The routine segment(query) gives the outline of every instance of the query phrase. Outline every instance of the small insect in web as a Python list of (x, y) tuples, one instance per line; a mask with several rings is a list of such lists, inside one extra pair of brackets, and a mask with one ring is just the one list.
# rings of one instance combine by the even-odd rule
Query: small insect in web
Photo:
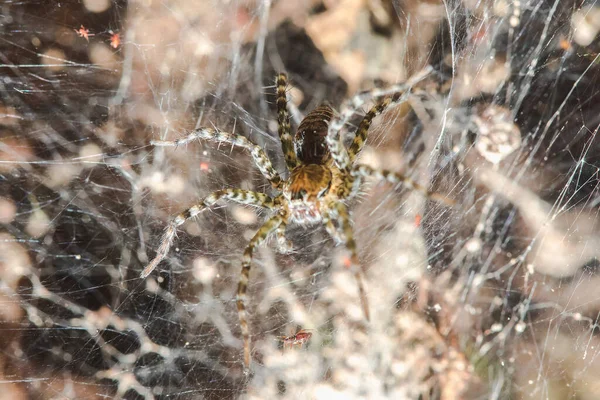
[(283, 343), (283, 349), (292, 349), (295, 347), (301, 348), (312, 338), (312, 333), (305, 329), (300, 329), (297, 333), (290, 336), (282, 336), (277, 338)]
[(365, 165), (356, 164), (356, 160), (365, 143), (373, 119), (391, 105), (405, 100), (411, 86), (427, 74), (422, 74), (402, 85), (387, 90), (370, 93), (375, 97), (385, 97), (369, 110), (360, 123), (350, 147), (346, 148), (339, 136), (341, 128), (358, 108), (364, 103), (365, 93), (358, 94), (350, 103), (354, 110), (345, 110), (336, 118), (332, 108), (326, 105), (318, 106), (302, 120), (293, 136), (287, 106), (287, 78), (285, 74), (279, 74), (276, 79), (278, 123), (278, 133), (289, 177), (283, 180), (262, 148), (245, 137), (225, 132), (217, 128), (201, 127), (185, 137), (172, 141), (152, 141), (151, 145), (176, 147), (201, 139), (219, 143), (224, 142), (247, 149), (260, 172), (272, 185), (275, 195), (240, 189), (223, 189), (210, 194), (193, 206), (175, 217), (166, 228), (154, 258), (143, 270), (141, 277), (146, 278), (167, 255), (175, 239), (177, 227), (221, 200), (227, 200), (268, 210), (270, 216), (249, 242), (243, 253), (241, 271), (237, 292), (237, 308), (243, 340), (245, 366), (249, 368), (251, 359), (251, 342), (246, 308), (247, 292), (252, 259), (255, 251), (269, 236), (274, 235), (280, 250), (287, 251), (292, 247), (285, 237), (286, 228), (292, 224), (308, 226), (322, 224), (337, 244), (342, 244), (347, 252), (344, 265), (355, 277), (365, 318), (369, 320), (369, 309), (366, 292), (362, 280), (356, 246), (347, 202), (357, 196), (366, 177), (395, 184), (401, 183), (435, 200), (451, 204), (450, 200), (439, 194), (433, 193), (401, 174), (386, 170), (377, 170)]
[(81, 25), (79, 29), (74, 29), (78, 36), (85, 39), (89, 42), (89, 37), (94, 36), (94, 34), (91, 34), (88, 29)]

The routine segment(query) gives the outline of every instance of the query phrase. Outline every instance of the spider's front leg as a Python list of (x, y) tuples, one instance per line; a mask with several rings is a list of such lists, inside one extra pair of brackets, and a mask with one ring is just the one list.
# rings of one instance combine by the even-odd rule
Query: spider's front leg
[(291, 171), (300, 164), (299, 163), (294, 147), (293, 139), (291, 133), (289, 114), (287, 108), (287, 76), (281, 72), (277, 77), (276, 81), (277, 89), (277, 100), (276, 100), (278, 115), (278, 132), (287, 168)]
[(195, 216), (221, 199), (227, 199), (242, 204), (250, 205), (272, 209), (275, 205), (274, 200), (265, 194), (241, 189), (225, 189), (211, 193), (197, 204), (178, 215), (171, 221), (165, 230), (155, 257), (143, 270), (140, 277), (145, 278), (149, 275), (167, 255), (175, 237), (177, 227), (181, 225), (187, 220)]
[(250, 365), (251, 355), (250, 349), (251, 342), (246, 310), (246, 296), (252, 259), (255, 249), (263, 243), (271, 233), (275, 232), (284, 222), (284, 217), (280, 215), (275, 215), (268, 220), (264, 224), (253, 237), (246, 248), (243, 255), (242, 262), (242, 267), (237, 294), (237, 308), (243, 340), (244, 352), (244, 363), (247, 369)]
[[(365, 317), (368, 321), (370, 317), (368, 301), (358, 258), (356, 244), (354, 237), (351, 221), (347, 207), (342, 203), (340, 201), (329, 203), (323, 220), (327, 231), (336, 242), (344, 245), (350, 256), (345, 261), (345, 267), (351, 270), (354, 274), (358, 286), (361, 303)], [(336, 221), (340, 227), (336, 227)]]
[(173, 141), (151, 141), (151, 145), (165, 147), (175, 147), (189, 143), (199, 139), (203, 139), (218, 143), (225, 142), (249, 150), (256, 166), (264, 177), (268, 180), (275, 189), (281, 190), (282, 180), (280, 176), (273, 167), (272, 163), (262, 148), (252, 142), (244, 136), (228, 133), (215, 128), (202, 127), (196, 130), (187, 136)]

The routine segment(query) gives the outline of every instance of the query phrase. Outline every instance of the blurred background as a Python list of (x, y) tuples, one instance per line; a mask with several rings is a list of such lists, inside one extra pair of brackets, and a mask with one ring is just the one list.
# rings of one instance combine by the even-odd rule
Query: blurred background
[[(554, 0), (255, 0), (80, 1), (2, 0), (0, 20), (0, 399), (29, 399), (579, 399), (600, 399), (598, 258), (600, 251), (599, 205), (600, 49), (600, 6), (594, 1)], [(291, 254), (278, 254), (273, 240), (256, 252), (248, 293), (254, 367), (245, 375), (235, 297), (244, 247), (268, 215), (236, 204), (220, 204), (181, 226), (170, 254), (147, 280), (138, 278), (142, 268), (153, 258), (168, 220), (216, 189), (239, 188), (273, 193), (244, 150), (225, 144), (200, 142), (174, 148), (152, 147), (150, 140), (175, 140), (203, 125), (244, 135), (266, 149), (278, 172), (286, 174), (277, 133), (274, 77), (277, 72), (287, 72), (292, 126), (319, 104), (328, 103), (338, 112), (347, 109), (353, 96), (402, 83), (430, 67), (431, 72), (412, 88), (410, 100), (391, 108), (374, 121), (359, 163), (400, 172), (456, 202), (454, 207), (437, 203), (403, 187), (371, 182), (351, 208), (372, 319), (364, 319), (355, 279), (344, 267), (342, 253), (321, 227), (291, 227), (287, 235), (294, 248)], [(340, 133), (350, 141), (372, 98), (360, 107)]]

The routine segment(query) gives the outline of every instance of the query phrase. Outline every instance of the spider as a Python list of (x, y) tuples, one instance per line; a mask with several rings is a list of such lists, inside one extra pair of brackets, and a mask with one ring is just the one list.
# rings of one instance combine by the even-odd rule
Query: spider
[[(327, 105), (318, 106), (301, 121), (294, 136), (291, 132), (287, 101), (287, 76), (281, 72), (276, 78), (276, 102), (278, 117), (278, 133), (289, 176), (285, 181), (275, 169), (263, 149), (245, 137), (225, 132), (217, 128), (201, 127), (185, 137), (172, 141), (151, 141), (154, 146), (178, 146), (200, 139), (218, 142), (225, 142), (248, 149), (258, 169), (271, 184), (277, 195), (273, 196), (254, 191), (238, 189), (226, 189), (215, 191), (190, 208), (175, 217), (166, 228), (154, 259), (144, 268), (141, 277), (146, 278), (167, 255), (176, 235), (176, 229), (189, 219), (194, 217), (220, 200), (226, 200), (268, 209), (271, 215), (249, 242), (243, 253), (241, 273), (237, 291), (237, 307), (243, 342), (245, 368), (249, 368), (251, 359), (251, 344), (246, 308), (246, 296), (252, 259), (255, 251), (271, 234), (275, 235), (280, 250), (290, 250), (290, 245), (284, 235), (289, 224), (308, 226), (322, 224), (337, 244), (343, 244), (348, 254), (344, 265), (354, 273), (358, 286), (363, 311), (368, 321), (369, 315), (367, 297), (362, 283), (356, 244), (353, 233), (347, 202), (357, 195), (365, 178), (370, 177), (395, 184), (402, 183), (436, 200), (448, 202), (444, 196), (430, 192), (415, 182), (398, 173), (386, 170), (377, 170), (365, 165), (356, 164), (356, 159), (364, 145), (373, 119), (391, 105), (405, 100), (410, 84), (422, 79), (422, 75), (394, 89), (380, 94), (395, 92), (374, 105), (366, 114), (360, 123), (350, 147), (346, 148), (338, 137), (340, 129), (353, 112), (347, 112), (336, 119), (331, 107)], [(356, 110), (364, 101), (364, 95), (359, 95), (351, 101)]]

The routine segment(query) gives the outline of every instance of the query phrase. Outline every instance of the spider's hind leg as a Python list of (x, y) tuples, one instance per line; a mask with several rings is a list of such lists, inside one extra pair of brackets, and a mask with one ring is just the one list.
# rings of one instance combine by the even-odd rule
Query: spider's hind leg
[(149, 275), (167, 255), (172, 244), (175, 238), (177, 227), (181, 226), (185, 221), (197, 215), (221, 199), (227, 199), (242, 204), (250, 205), (267, 208), (274, 208), (275, 204), (273, 199), (262, 193), (239, 189), (224, 189), (212, 193), (207, 196), (197, 204), (178, 215), (171, 221), (165, 230), (155, 257), (143, 270), (140, 277), (145, 278)]
[(251, 342), (246, 310), (246, 296), (252, 259), (255, 249), (263, 243), (271, 233), (277, 230), (284, 221), (282, 216), (277, 215), (267, 220), (250, 241), (244, 252), (242, 260), (242, 268), (239, 281), (237, 295), (237, 305), (238, 313), (243, 340), (244, 352), (244, 363), (247, 369), (250, 365), (251, 355), (250, 349)]
[[(370, 319), (369, 307), (368, 300), (363, 280), (363, 276), (358, 258), (356, 244), (354, 238), (353, 229), (347, 207), (343, 203), (337, 202), (332, 204), (328, 208), (329, 210), (324, 217), (325, 226), (327, 231), (337, 243), (343, 244), (349, 253), (349, 257), (344, 262), (345, 267), (349, 269), (354, 275), (358, 285), (359, 295), (364, 314), (367, 321)], [(339, 229), (335, 224), (335, 220), (340, 224)]]

